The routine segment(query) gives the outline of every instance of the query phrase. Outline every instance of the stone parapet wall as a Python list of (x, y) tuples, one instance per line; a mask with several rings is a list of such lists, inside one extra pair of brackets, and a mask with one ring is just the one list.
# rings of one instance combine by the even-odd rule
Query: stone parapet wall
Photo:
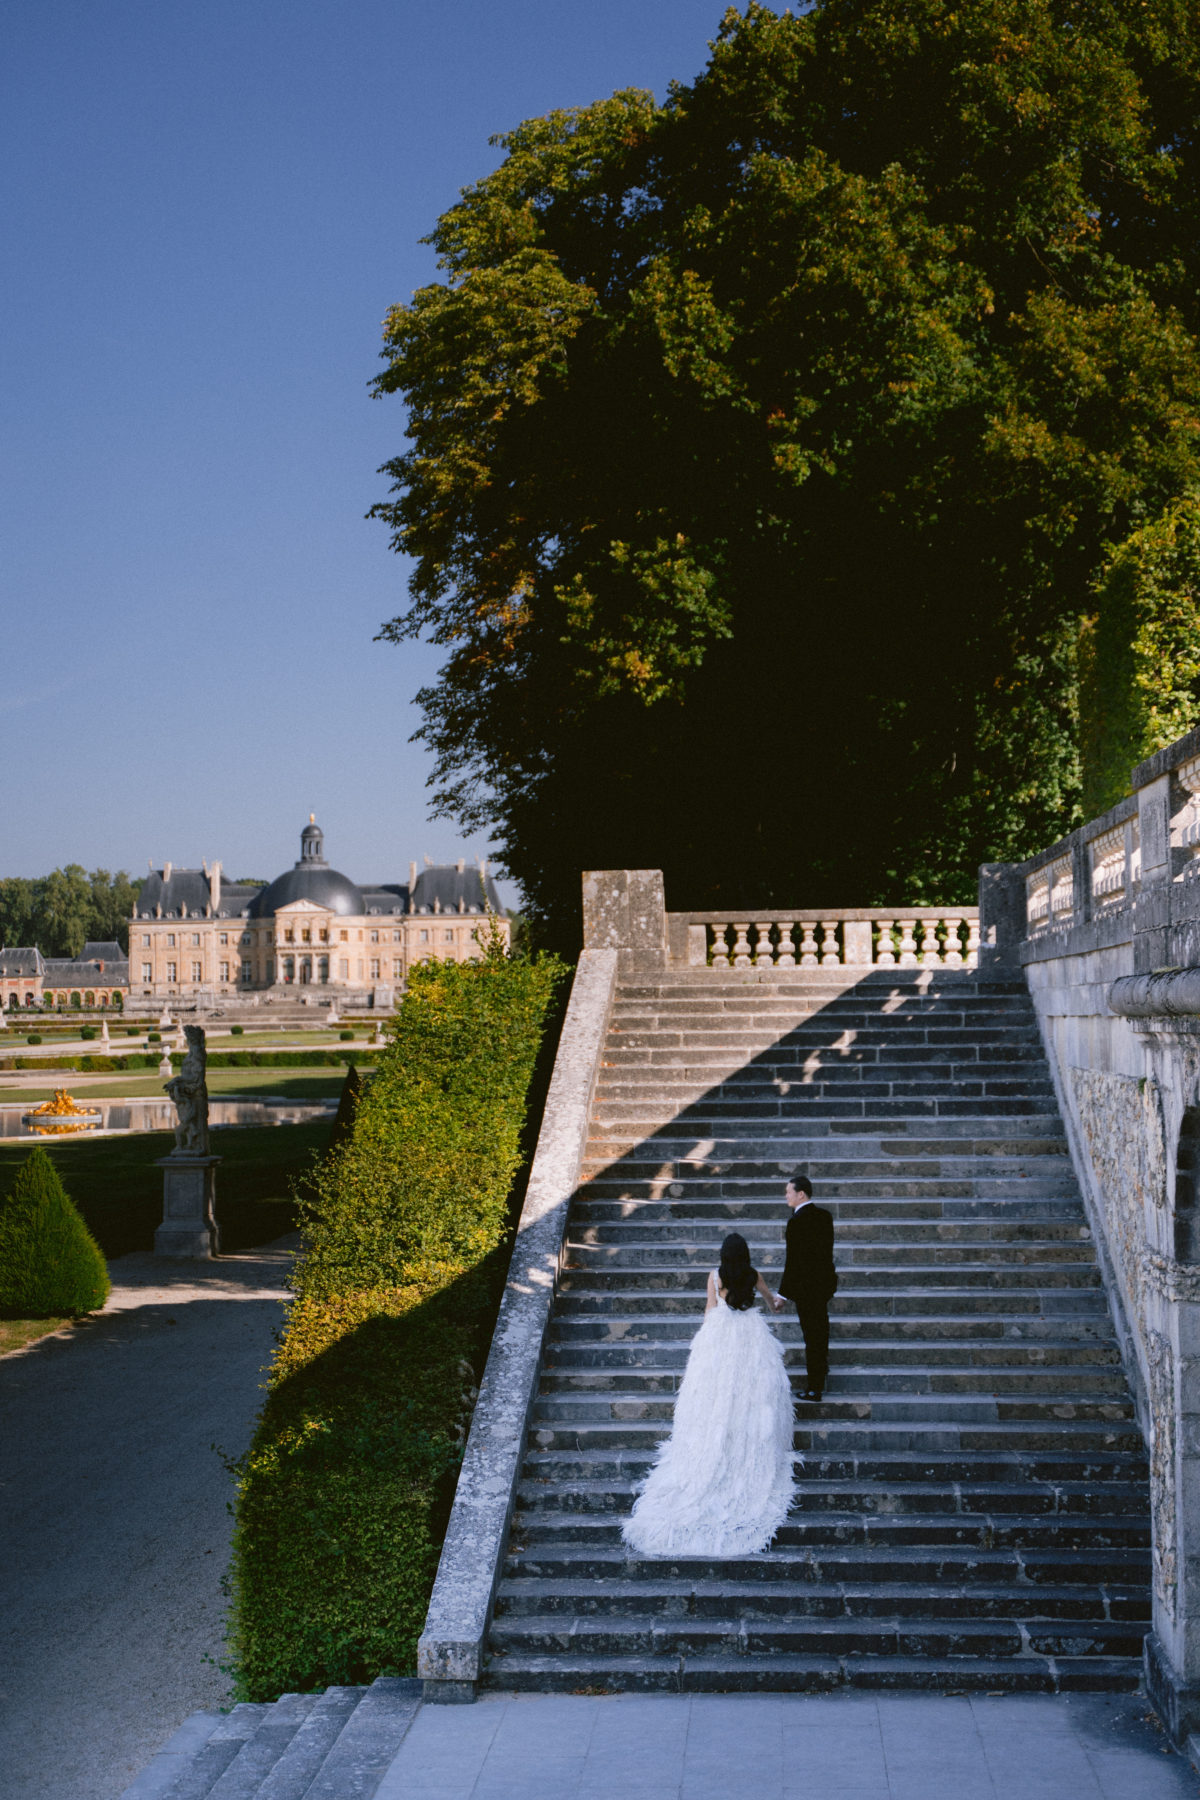
[(1195, 731), (1133, 770), (1129, 798), (1023, 864), (985, 866), (980, 887), (984, 963), (1025, 971), (1106, 1280), (1109, 1299), (1150, 1454), (1153, 1518), (1154, 1630), (1147, 1642), (1147, 1678), (1152, 1697), (1177, 1741), (1200, 1728), (1200, 763), (1200, 731)]

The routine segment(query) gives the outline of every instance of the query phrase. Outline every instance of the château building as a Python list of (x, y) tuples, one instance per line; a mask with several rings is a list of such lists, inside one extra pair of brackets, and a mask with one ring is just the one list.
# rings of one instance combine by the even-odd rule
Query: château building
[(321, 829), (310, 815), (296, 864), (269, 883), (227, 882), (220, 862), (189, 870), (167, 863), (144, 880), (130, 925), (129, 980), (132, 1000), (176, 997), (217, 1002), (236, 996), (284, 997), (300, 989), (315, 989), (332, 1000), (390, 1008), (413, 963), (431, 957), (460, 961), (479, 955), (479, 942), (494, 925), (507, 944), (510, 930), (486, 864), (410, 865), (407, 884), (358, 885), (326, 862)]
[(0, 948), (0, 1009), (122, 1007), (128, 983), (128, 961), (116, 942), (87, 941), (78, 958), (45, 958), (37, 947)]

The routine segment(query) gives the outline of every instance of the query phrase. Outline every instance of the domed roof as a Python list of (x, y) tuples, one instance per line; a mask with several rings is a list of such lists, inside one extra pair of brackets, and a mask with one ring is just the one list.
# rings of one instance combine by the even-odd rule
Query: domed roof
[(280, 875), (259, 893), (251, 909), (254, 917), (270, 917), (282, 907), (300, 900), (306, 900), (342, 916), (361, 916), (366, 910), (365, 900), (359, 888), (344, 875), (329, 866), (323, 855), (323, 835), (312, 815), (301, 837), (301, 858), (290, 870)]

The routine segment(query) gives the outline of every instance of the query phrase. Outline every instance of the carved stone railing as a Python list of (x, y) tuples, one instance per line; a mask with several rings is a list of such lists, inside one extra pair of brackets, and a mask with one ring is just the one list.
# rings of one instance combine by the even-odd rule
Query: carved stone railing
[(875, 909), (784, 910), (777, 908), (726, 912), (715, 910), (668, 915), (674, 941), (681, 925), (686, 929), (687, 961), (690, 967), (808, 969), (842, 966), (976, 968), (980, 946), (978, 907), (940, 908), (895, 907)]

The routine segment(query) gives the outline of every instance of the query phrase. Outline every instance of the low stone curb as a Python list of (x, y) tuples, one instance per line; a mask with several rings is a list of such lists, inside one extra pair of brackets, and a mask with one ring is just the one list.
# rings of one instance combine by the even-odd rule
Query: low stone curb
[(590, 949), (580, 957), (565, 1018), (499, 1316), (475, 1409), (425, 1626), (418, 1647), (418, 1668), (427, 1701), (473, 1701), (508, 1533), (528, 1418), (536, 1394), (543, 1341), (552, 1307), (570, 1201), (578, 1184), (587, 1140), (589, 1115), (616, 986), (618, 951)]

